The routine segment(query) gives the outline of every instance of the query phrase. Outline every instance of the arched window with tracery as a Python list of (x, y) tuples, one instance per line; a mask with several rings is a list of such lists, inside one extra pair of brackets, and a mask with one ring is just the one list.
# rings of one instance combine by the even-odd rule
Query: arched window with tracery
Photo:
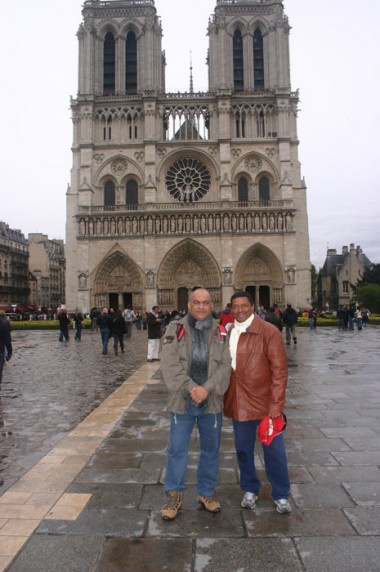
[(243, 49), (243, 41), (241, 31), (238, 29), (236, 29), (233, 36), (233, 67), (234, 89), (236, 91), (240, 91), (244, 90), (244, 72)]
[(104, 206), (107, 207), (111, 207), (115, 206), (115, 185), (112, 180), (111, 182), (110, 180), (105, 183), (104, 188)]
[(110, 32), (108, 32), (105, 37), (104, 41), (103, 50), (103, 91), (105, 95), (114, 94), (115, 92), (115, 61), (115, 40), (113, 34)]
[(268, 177), (264, 176), (262, 176), (259, 181), (259, 198), (260, 202), (264, 202), (266, 203), (270, 201), (270, 183)]
[(238, 181), (238, 201), (241, 202), (248, 202), (248, 182), (246, 178), (247, 177), (240, 177)]
[(125, 88), (127, 94), (137, 94), (137, 43), (136, 36), (134, 32), (130, 31), (127, 35), (126, 42), (126, 64), (125, 77), (126, 83)]
[(126, 187), (126, 205), (129, 206), (134, 206), (138, 205), (138, 185), (136, 181), (137, 180), (131, 179), (127, 182)]
[(264, 57), (263, 38), (262, 33), (260, 29), (256, 29), (254, 33), (253, 41), (254, 61), (254, 90), (264, 90)]

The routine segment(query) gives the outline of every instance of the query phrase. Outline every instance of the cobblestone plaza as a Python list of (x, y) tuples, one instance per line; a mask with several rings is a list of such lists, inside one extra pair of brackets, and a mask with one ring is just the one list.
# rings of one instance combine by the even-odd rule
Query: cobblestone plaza
[(262, 465), (261, 449), (257, 453), (263, 484), (255, 512), (240, 509), (240, 493), (230, 421), (224, 421), (219, 493), (223, 511), (214, 516), (198, 508), (194, 486), (198, 443), (196, 432), (193, 436), (184, 507), (174, 522), (162, 522), (163, 480), (169, 420), (165, 407), (167, 391), (160, 379), (159, 364), (146, 363), (146, 332), (133, 332), (130, 350), (123, 356), (102, 356), (99, 333), (84, 332), (83, 343), (58, 344), (56, 332), (14, 333), (15, 356), (5, 369), (1, 396), (1, 464), (3, 481), (0, 500), (0, 569), (15, 572), (152, 570), (197, 571), (265, 571), (348, 572), (379, 570), (380, 536), (380, 431), (379, 404), (380, 328), (372, 326), (361, 332), (340, 332), (331, 328), (298, 329), (298, 346), (287, 346), (289, 370), (286, 410), (288, 425), (285, 435), (291, 479), (292, 515), (279, 515), (274, 509)]

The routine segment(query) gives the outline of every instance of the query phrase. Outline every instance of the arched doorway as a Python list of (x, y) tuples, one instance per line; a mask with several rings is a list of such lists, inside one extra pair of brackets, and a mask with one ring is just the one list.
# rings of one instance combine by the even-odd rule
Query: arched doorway
[(176, 245), (167, 253), (162, 262), (159, 269), (157, 281), (158, 293), (158, 303), (163, 310), (183, 309), (187, 309), (188, 294), (195, 287), (203, 287), (210, 291), (214, 303), (215, 309), (220, 309), (222, 301), (221, 284), (221, 274), (217, 263), (213, 255), (202, 245), (191, 239), (185, 239)]
[(117, 250), (110, 254), (103, 260), (95, 271), (92, 292), (92, 306), (103, 307), (123, 308), (130, 304), (138, 311), (143, 310), (143, 281), (137, 266), (127, 255)]
[(267, 247), (258, 243), (248, 249), (240, 258), (236, 267), (235, 278), (235, 288), (238, 290), (245, 290), (250, 292), (253, 297), (256, 309), (260, 305), (267, 309), (274, 303), (283, 304), (283, 276), (280, 263), (275, 254)]

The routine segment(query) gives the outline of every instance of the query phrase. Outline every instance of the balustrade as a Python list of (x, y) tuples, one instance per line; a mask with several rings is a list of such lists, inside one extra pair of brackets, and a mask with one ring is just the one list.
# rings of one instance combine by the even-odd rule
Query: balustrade
[[(164, 205), (154, 204), (154, 212), (151, 205), (148, 213), (144, 212), (146, 205), (137, 206), (138, 212), (124, 208), (122, 213), (117, 207), (108, 207), (105, 213), (105, 207), (87, 207), (86, 213), (77, 214), (79, 238), (104, 237), (127, 237), (131, 238), (149, 235), (209, 235), (221, 233), (281, 233), (294, 231), (294, 208), (283, 204), (287, 201), (272, 201), (260, 209), (241, 209), (241, 203), (229, 203), (228, 210), (222, 208), (216, 209), (214, 203), (191, 204), (181, 210), (176, 204), (172, 210), (170, 205)], [(275, 208), (275, 202), (281, 203), (282, 208)], [(108, 213), (109, 208), (115, 209)]]

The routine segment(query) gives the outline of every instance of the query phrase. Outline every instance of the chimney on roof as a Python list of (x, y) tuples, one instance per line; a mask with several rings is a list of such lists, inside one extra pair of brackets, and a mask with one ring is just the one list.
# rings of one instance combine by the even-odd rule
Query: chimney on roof
[(336, 255), (337, 253), (336, 249), (328, 249), (327, 252), (327, 256), (329, 256)]
[(342, 255), (344, 255), (348, 254), (348, 248), (347, 246), (343, 246), (342, 249)]

